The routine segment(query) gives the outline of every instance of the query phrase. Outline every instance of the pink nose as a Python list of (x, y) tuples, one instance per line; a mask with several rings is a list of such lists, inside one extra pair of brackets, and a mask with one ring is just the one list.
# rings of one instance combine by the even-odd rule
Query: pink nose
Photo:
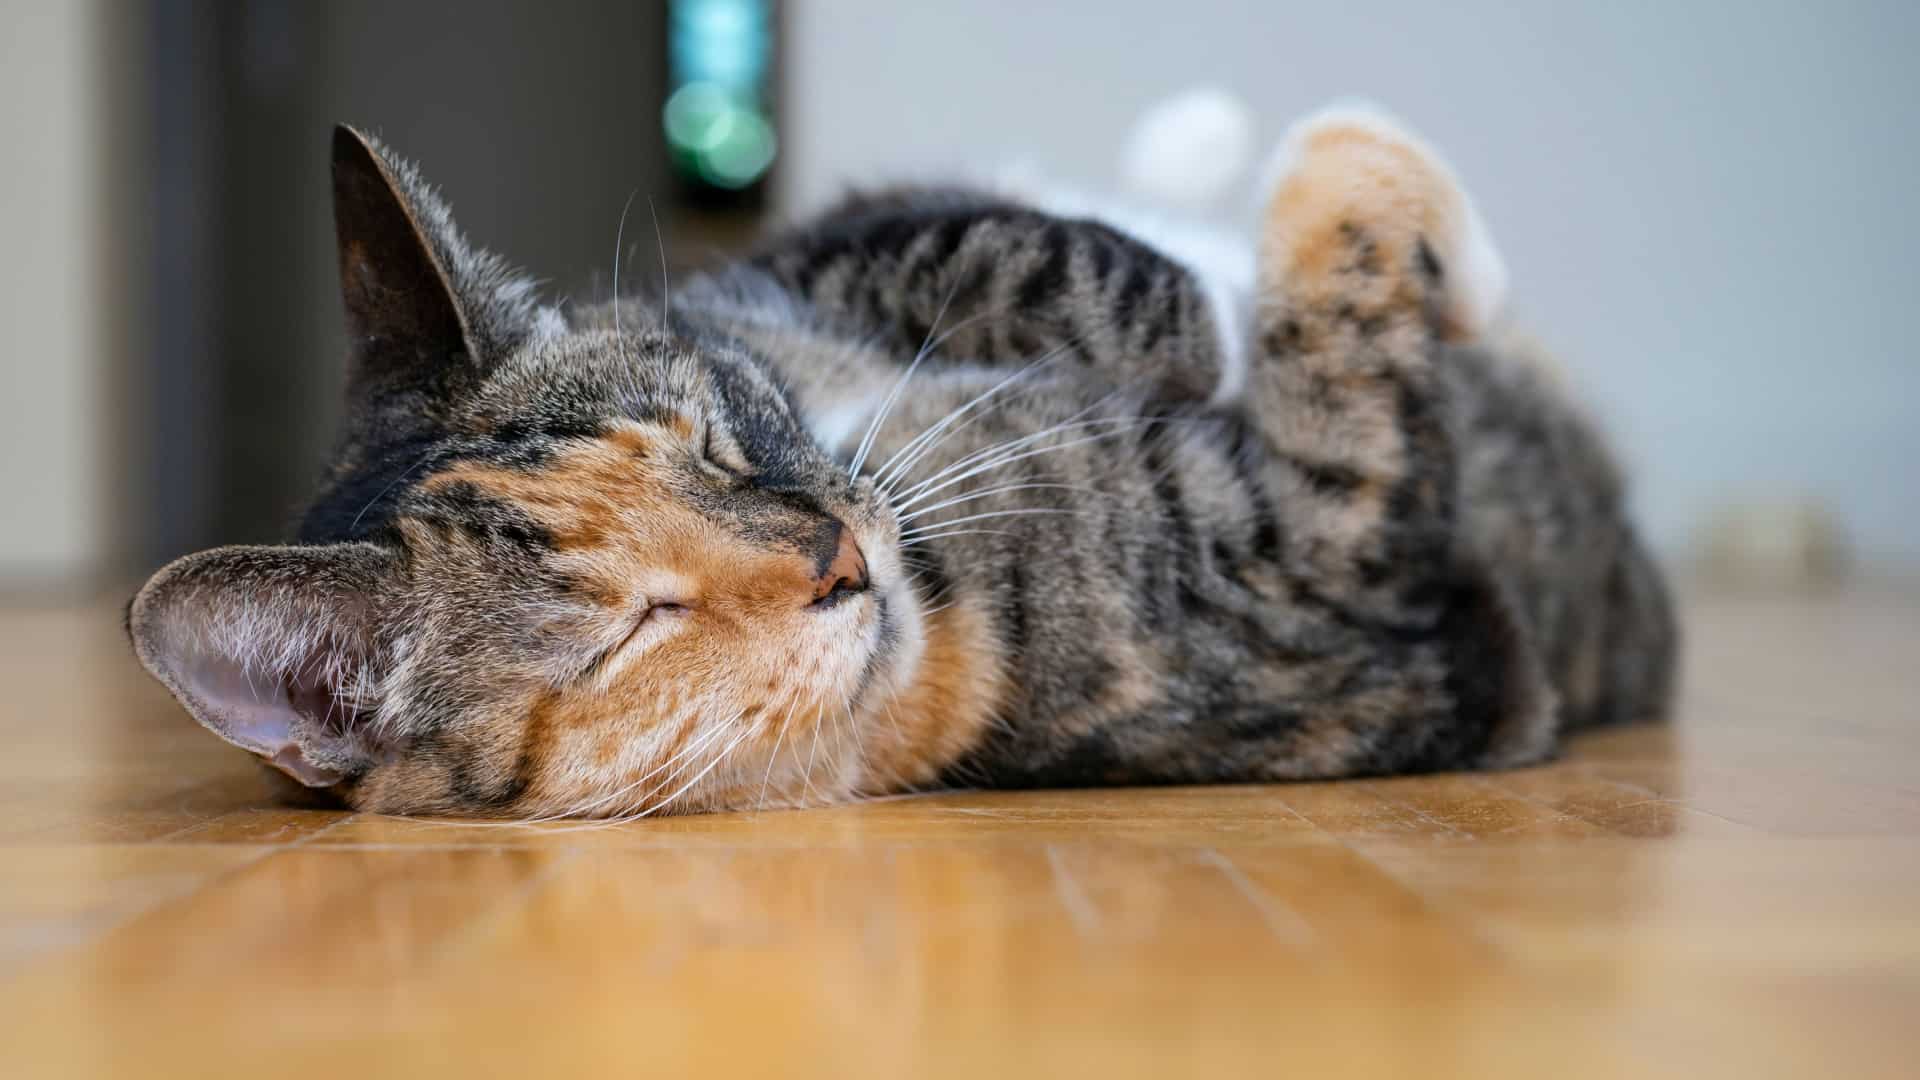
[(814, 604), (830, 603), (847, 594), (865, 591), (869, 586), (868, 570), (865, 558), (850, 530), (843, 525), (839, 530), (835, 554), (827, 569), (815, 579), (812, 593)]

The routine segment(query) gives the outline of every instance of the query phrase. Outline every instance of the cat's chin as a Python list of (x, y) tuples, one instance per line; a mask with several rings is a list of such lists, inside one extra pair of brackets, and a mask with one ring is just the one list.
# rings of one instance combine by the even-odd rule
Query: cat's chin
[(862, 643), (869, 649), (854, 693), (847, 702), (849, 713), (862, 724), (891, 736), (897, 732), (897, 713), (916, 682), (921, 678), (928, 643), (926, 607), (909, 579), (896, 578), (883, 587), (878, 582), (870, 595), (873, 618)]
[(885, 681), (895, 660), (894, 653), (898, 631), (896, 610), (898, 606), (886, 590), (876, 587), (863, 599), (863, 611), (861, 646), (866, 652), (857, 686), (849, 706), (857, 715), (873, 687)]

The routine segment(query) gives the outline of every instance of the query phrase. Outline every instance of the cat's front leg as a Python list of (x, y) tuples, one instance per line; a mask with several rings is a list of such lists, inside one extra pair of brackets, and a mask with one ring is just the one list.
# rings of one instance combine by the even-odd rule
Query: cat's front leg
[(955, 189), (906, 188), (850, 199), (804, 226), (774, 237), (750, 260), (745, 270), (791, 295), (810, 319), (850, 339), (872, 342), (888, 351), (896, 365), (1022, 367), (1085, 373), (1107, 384), (1167, 402), (1196, 403), (1219, 398), (1223, 385), (1239, 386), (1238, 351), (1242, 337), (1228, 287), (1211, 281), (1119, 221), (1054, 213), (993, 195)]

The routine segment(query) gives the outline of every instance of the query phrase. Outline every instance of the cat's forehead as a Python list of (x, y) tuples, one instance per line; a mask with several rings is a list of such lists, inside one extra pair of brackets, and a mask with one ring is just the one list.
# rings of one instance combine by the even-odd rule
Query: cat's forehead
[(528, 342), (512, 355), (496, 362), (464, 405), (464, 412), (482, 423), (490, 419), (507, 420), (526, 413), (543, 414), (565, 412), (597, 416), (627, 416), (660, 413), (698, 403), (710, 394), (709, 361), (688, 344), (655, 335), (635, 336), (589, 331), (561, 334)]
[(656, 333), (589, 329), (535, 339), (494, 365), (462, 410), (480, 426), (565, 418), (626, 418), (656, 421), (679, 415), (737, 414), (763, 420), (792, 414), (785, 390), (758, 363), (725, 342), (696, 342)]
[[(771, 480), (792, 484), (825, 472), (784, 391), (752, 358), (727, 347), (656, 333), (589, 328), (540, 336), (483, 365), (480, 377), (464, 383), (423, 412), (410, 397), (360, 402), (353, 429), (358, 434), (344, 446), (326, 487), (311, 505), (300, 532), (303, 542), (320, 542), (388, 536), (394, 513), (404, 509), (449, 524), (500, 518), (499, 500), (463, 487), (435, 488), (432, 479), (463, 462), (516, 471), (538, 481), (573, 448), (606, 440), (611, 433), (697, 452), (715, 431)], [(517, 527), (499, 535), (537, 535)]]

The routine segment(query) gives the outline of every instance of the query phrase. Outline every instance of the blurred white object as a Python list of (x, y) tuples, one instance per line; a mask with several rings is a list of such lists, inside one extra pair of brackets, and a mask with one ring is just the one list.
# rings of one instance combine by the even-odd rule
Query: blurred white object
[(1700, 547), (1701, 567), (1708, 580), (1725, 585), (1768, 589), (1813, 587), (1837, 584), (1845, 575), (1851, 563), (1844, 529), (1831, 510), (1811, 498), (1744, 502), (1718, 508), (1704, 530)]
[(1147, 109), (1137, 120), (1122, 151), (1120, 180), (1129, 196), (1173, 209), (1203, 214), (1219, 205), (1243, 180), (1251, 160), (1255, 128), (1254, 114), (1244, 102), (1221, 88), (1203, 87), (1184, 91)]

